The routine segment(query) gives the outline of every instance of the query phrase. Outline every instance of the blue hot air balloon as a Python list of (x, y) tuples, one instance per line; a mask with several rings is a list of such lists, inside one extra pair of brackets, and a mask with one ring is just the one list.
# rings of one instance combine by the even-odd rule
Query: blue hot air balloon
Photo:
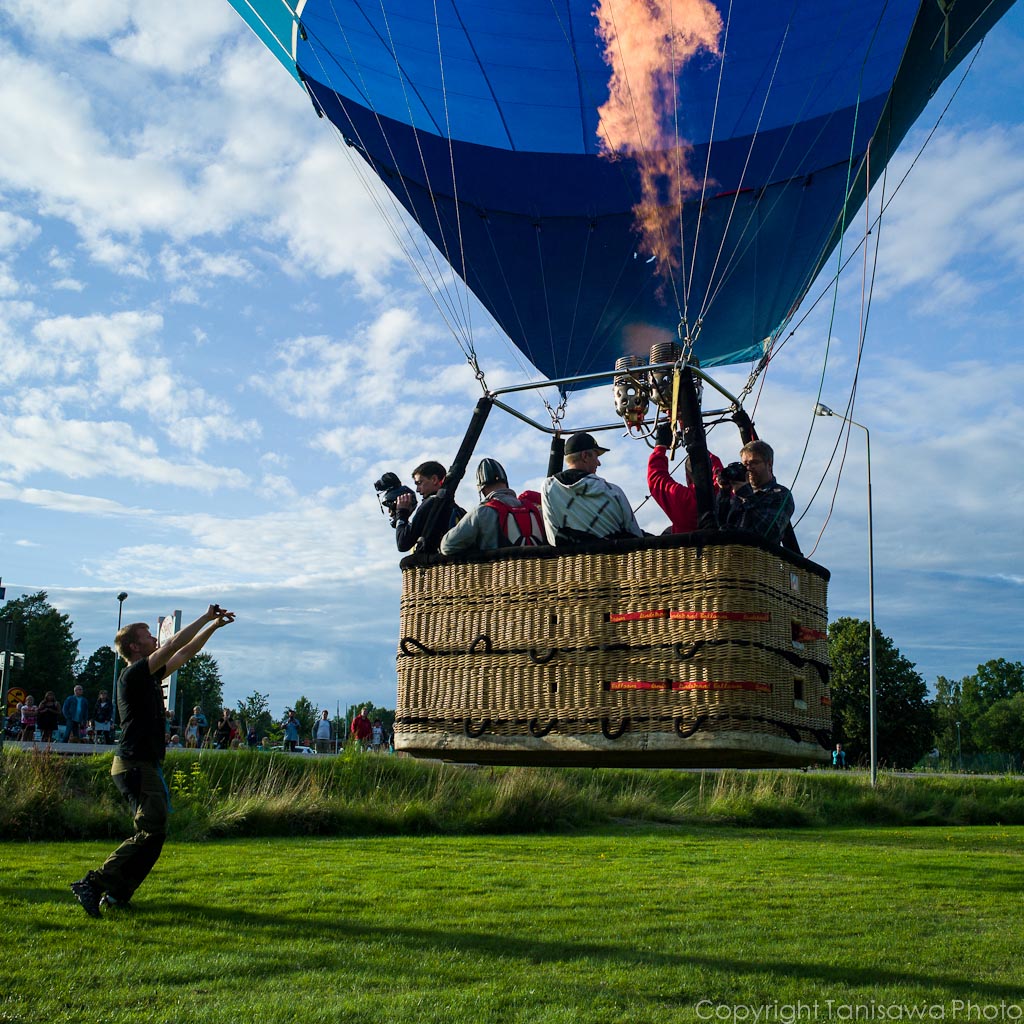
[[(232, 0), (233, 5), (401, 203), (529, 360), (549, 379), (606, 370), (622, 355), (645, 353), (657, 339), (675, 340), (682, 325), (704, 367), (757, 359), (770, 349), (841, 236), (842, 230), (939, 83), (1010, 6), (1013, 0), (806, 0), (679, 3), (617, 0), (383, 0)], [(659, 213), (652, 243), (641, 224), (652, 208)], [(693, 29), (679, 22), (695, 8), (703, 23)]]
[[(493, 316), (498, 325), (543, 375), (568, 390), (614, 368), (626, 401), (643, 399), (629, 425), (644, 425), (649, 391), (684, 438), (692, 463), (703, 528), (692, 534), (484, 553), (452, 560), (423, 549), (404, 563), (396, 744), (408, 752), (481, 762), (634, 765), (805, 764), (829, 759), (831, 730), (825, 569), (746, 531), (718, 530), (696, 375), (715, 365), (766, 359), (868, 192), (936, 88), (1009, 7), (1013, 0), (460, 0), (230, 0), (250, 25)], [(424, 536), (435, 537), (497, 391), (484, 393)], [(635, 371), (654, 344), (678, 342), (665, 367)], [(560, 426), (555, 416), (550, 474), (561, 468)], [(732, 413), (748, 441), (753, 426), (733, 399)]]

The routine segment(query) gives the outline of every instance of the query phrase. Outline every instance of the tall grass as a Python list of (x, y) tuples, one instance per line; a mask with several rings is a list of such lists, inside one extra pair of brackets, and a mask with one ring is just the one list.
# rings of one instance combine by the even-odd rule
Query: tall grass
[[(881, 824), (901, 825), (1024, 824), (1024, 779), (881, 775), (874, 790), (859, 773), (768, 771), (683, 772), (663, 770), (479, 768), (372, 755), (306, 758), (260, 752), (170, 752), (164, 767), (172, 797), (171, 835), (189, 839), (268, 836), (453, 834), (571, 830), (621, 820), (664, 824), (796, 828)], [(125, 834), (127, 811), (109, 779), (111, 755), (67, 757), (20, 749), (0, 755), (0, 839), (106, 838)]]

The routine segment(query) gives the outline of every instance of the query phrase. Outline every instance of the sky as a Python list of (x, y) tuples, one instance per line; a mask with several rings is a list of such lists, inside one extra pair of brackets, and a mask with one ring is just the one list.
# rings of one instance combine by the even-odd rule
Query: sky
[[(72, 619), (83, 658), (113, 640), (122, 590), (124, 620), (150, 623), (180, 608), (187, 622), (215, 600), (238, 616), (210, 642), (230, 705), (258, 690), (278, 715), (301, 695), (331, 710), (367, 700), (394, 707), (400, 571), (392, 533), (371, 485), (387, 469), (405, 478), (427, 457), (451, 462), (481, 388), (348, 155), (296, 85), (225, 1), (71, 0), (39, 19), (30, 0), (0, 0), (0, 573), (9, 599), (41, 590)], [(889, 192), (939, 125), (870, 238), (877, 265), (853, 418), (870, 428), (876, 624), (928, 680), (962, 677), (990, 658), (1024, 659), (1024, 489), (1011, 444), (1024, 433), (1021, 325), (1024, 320), (1024, 5), (1017, 5), (985, 41), (972, 71), (939, 121), (960, 72), (939, 92), (889, 166)], [(803, 550), (831, 570), (830, 616), (868, 617), (866, 434), (853, 428), (837, 485), (839, 420), (813, 416), (816, 401), (843, 411), (853, 382), (862, 309), (860, 256), (806, 317), (767, 373), (753, 414), (760, 434), (775, 447), (777, 478), (794, 488)], [(516, 488), (539, 487), (547, 461), (545, 437), (495, 412), (476, 451), (502, 459)], [(527, 380), (530, 372), (478, 306), (472, 313), (475, 347), (491, 387)], [(646, 494), (644, 445), (613, 434), (602, 471), (639, 505)], [(570, 421), (611, 421), (610, 387), (572, 397)], [(637, 511), (641, 526), (658, 533), (668, 522), (650, 500)], [(710, 446), (728, 461), (737, 456), (736, 437), (712, 434)], [(748, 367), (717, 375), (734, 392), (743, 387)], [(522, 408), (545, 420), (539, 399), (528, 397)], [(861, 224), (847, 233), (847, 256), (864, 232)], [(458, 501), (470, 507), (476, 495), (463, 483)]]

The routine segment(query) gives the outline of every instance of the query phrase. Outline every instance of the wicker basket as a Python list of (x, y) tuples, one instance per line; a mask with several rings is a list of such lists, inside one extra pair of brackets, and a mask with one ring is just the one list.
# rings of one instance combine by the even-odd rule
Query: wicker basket
[(831, 732), (825, 569), (742, 532), (717, 532), (605, 543), (572, 549), (503, 550), (461, 559), (418, 555), (404, 560), (395, 747), (415, 755), (481, 763), (646, 766), (741, 766), (804, 765), (829, 759)]

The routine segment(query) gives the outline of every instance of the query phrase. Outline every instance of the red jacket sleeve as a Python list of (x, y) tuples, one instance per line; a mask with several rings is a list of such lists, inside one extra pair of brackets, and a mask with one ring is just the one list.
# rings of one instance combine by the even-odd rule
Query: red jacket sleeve
[[(695, 488), (691, 486), (680, 483), (672, 478), (668, 469), (667, 449), (658, 445), (649, 457), (648, 468), (648, 487), (652, 497), (670, 519), (673, 533), (693, 532), (699, 528)], [(717, 492), (717, 474), (723, 465), (716, 455), (709, 453), (715, 487)]]

